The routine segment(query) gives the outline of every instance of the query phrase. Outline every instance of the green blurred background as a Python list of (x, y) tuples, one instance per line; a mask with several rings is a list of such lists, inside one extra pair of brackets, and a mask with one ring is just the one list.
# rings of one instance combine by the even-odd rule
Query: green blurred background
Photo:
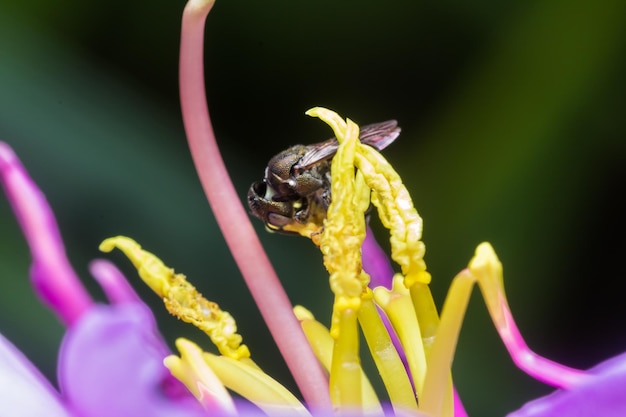
[[(206, 54), (209, 102), (218, 139), (242, 200), (250, 183), (260, 178), (269, 157), (292, 144), (320, 141), (330, 136), (327, 127), (302, 113), (316, 104), (329, 107), (362, 124), (396, 118), (404, 129), (400, 139), (385, 152), (404, 179), (425, 222), (426, 260), (434, 277), (433, 292), (440, 306), (452, 277), (466, 265), (479, 241), (491, 241), (504, 264), (506, 285), (514, 315), (530, 346), (543, 355), (583, 369), (626, 349), (624, 192), (626, 176), (626, 3), (621, 0), (585, 1), (342, 1), (218, 1), (208, 21)], [(271, 374), (293, 386), (220, 235), (195, 175), (184, 137), (177, 96), (177, 52), (182, 1), (48, 1), (11, 2), (0, 0), (0, 138), (15, 148), (55, 210), (73, 264), (97, 299), (104, 298), (87, 273), (87, 262), (101, 255), (96, 248), (102, 239), (117, 234), (130, 235), (188, 277), (207, 295), (233, 314), (255, 359)], [(471, 416), (499, 416), (552, 389), (530, 379), (512, 365), (476, 292), (472, 298), (454, 366), (456, 385)], [(13, 341), (52, 379), (63, 328), (36, 300), (28, 285), (29, 253), (5, 198), (0, 198), (0, 331)], [(254, 222), (292, 301), (310, 307), (323, 322), (328, 320), (331, 298), (317, 248), (303, 239), (268, 234)], [(137, 285), (146, 300), (150, 302), (169, 341), (182, 334), (203, 342), (202, 335), (165, 314), (157, 298)], [(136, 285), (135, 273), (120, 255), (105, 255), (118, 263)]]

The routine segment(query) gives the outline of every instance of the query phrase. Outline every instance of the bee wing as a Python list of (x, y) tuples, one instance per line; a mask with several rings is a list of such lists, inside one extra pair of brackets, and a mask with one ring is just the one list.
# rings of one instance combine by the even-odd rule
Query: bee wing
[(380, 151), (384, 149), (392, 143), (399, 136), (401, 129), (397, 124), (397, 120), (389, 120), (384, 122), (367, 125), (362, 127), (360, 131), (360, 139), (362, 143), (369, 145)]
[[(363, 143), (373, 147), (378, 150), (382, 150), (392, 143), (399, 135), (401, 130), (397, 125), (397, 120), (391, 120), (383, 122), (372, 124), (361, 127), (360, 132), (360, 141)], [(322, 142), (308, 146), (309, 149), (293, 167), (294, 172), (301, 172), (309, 168), (319, 162), (332, 158), (335, 154), (338, 147), (338, 140), (334, 137)]]
[(307, 146), (307, 151), (292, 168), (295, 173), (299, 173), (308, 169), (320, 162), (333, 157), (337, 150), (339, 144), (336, 138), (333, 137), (323, 142)]

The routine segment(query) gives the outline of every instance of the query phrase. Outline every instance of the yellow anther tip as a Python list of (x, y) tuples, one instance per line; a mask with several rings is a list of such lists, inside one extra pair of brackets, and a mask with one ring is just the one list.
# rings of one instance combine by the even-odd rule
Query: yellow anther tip
[(491, 244), (487, 242), (482, 242), (484, 243), (479, 244), (475, 251), (475, 254), (469, 264), (469, 269), (473, 271), (486, 269), (487, 268), (491, 269), (495, 268), (499, 269), (501, 268), (501, 264)]
[(409, 274), (407, 275), (404, 281), (406, 287), (408, 288), (412, 287), (415, 283), (426, 284), (430, 284), (432, 278), (430, 273), (426, 271), (418, 271), (420, 272)]
[(115, 237), (108, 238), (101, 242), (99, 246), (99, 250), (106, 253), (110, 252), (117, 247), (130, 246), (137, 245), (135, 241), (131, 239), (124, 236), (117, 236)]
[(197, 353), (203, 353), (202, 349), (196, 344), (185, 338), (180, 337), (175, 340), (175, 345), (178, 351), (182, 354), (187, 355)]
[(319, 109), (324, 109), (321, 107), (314, 107), (310, 109), (306, 111), (305, 110), (305, 115), (307, 115), (313, 117), (317, 117), (317, 116)]
[(316, 106), (306, 111), (305, 114), (312, 117), (316, 117), (320, 118), (324, 120), (330, 118), (343, 121), (337, 113), (324, 107)]
[(314, 316), (309, 310), (304, 307), (300, 305), (296, 305), (293, 309), (294, 314), (299, 321), (310, 320), (314, 320)]
[(306, 115), (313, 117), (317, 117), (329, 125), (333, 130), (337, 138), (340, 142), (344, 137), (344, 132), (347, 125), (345, 121), (335, 112), (331, 110), (321, 107), (314, 107), (305, 112)]

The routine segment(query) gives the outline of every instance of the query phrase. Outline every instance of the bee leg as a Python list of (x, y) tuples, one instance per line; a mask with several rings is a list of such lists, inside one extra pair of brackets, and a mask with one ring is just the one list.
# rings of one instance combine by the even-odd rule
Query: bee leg
[(307, 196), (317, 191), (324, 186), (324, 182), (319, 178), (311, 173), (306, 172), (299, 174), (296, 178), (295, 184), (292, 188), (301, 196)]

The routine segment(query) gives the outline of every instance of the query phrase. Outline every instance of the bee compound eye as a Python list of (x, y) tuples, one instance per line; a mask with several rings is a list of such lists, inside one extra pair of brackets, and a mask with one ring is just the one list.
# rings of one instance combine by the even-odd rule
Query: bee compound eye
[(253, 183), (250, 189), (249, 194), (254, 194), (257, 196), (264, 196), (267, 190), (267, 186), (264, 182), (260, 181), (258, 181)]
[(258, 206), (259, 202), (260, 194), (259, 196), (258, 190), (257, 183), (253, 183), (249, 189), (247, 194), (247, 198), (248, 204), (251, 209), (256, 206)]

